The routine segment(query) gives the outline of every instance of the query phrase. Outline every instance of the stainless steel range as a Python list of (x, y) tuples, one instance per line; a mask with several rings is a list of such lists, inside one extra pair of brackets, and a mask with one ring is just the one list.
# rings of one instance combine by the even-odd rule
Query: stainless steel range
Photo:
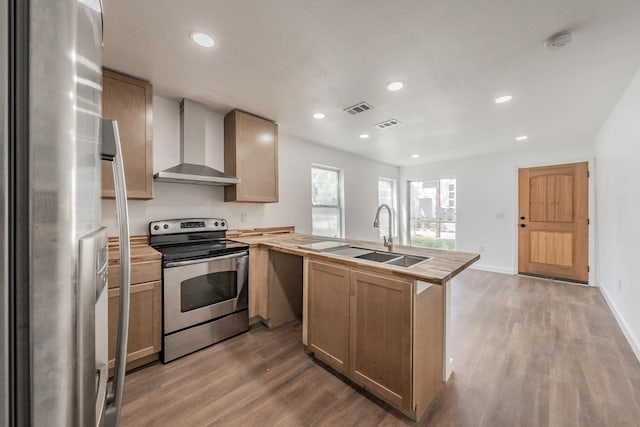
[(150, 222), (150, 245), (163, 254), (163, 340), (162, 361), (165, 363), (248, 330), (248, 245), (226, 240), (227, 221), (223, 219), (208, 218), (204, 219), (178, 219)]

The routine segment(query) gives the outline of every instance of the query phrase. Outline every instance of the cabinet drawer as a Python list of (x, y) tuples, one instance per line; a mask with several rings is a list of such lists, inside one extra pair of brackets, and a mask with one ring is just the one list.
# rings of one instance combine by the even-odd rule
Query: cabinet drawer
[[(162, 275), (161, 272), (161, 262), (157, 260), (153, 261), (131, 263), (131, 284), (143, 283), (157, 281), (161, 280)], [(111, 288), (119, 287), (120, 273), (120, 264), (110, 265), (108, 272), (108, 287)]]

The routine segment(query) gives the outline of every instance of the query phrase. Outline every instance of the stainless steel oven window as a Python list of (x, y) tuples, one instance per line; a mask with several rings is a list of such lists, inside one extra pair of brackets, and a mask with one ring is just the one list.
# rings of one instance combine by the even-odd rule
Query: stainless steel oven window
[(180, 305), (182, 313), (210, 305), (219, 303), (233, 299), (238, 296), (237, 275), (237, 271), (222, 271), (198, 276), (182, 281), (180, 288)]

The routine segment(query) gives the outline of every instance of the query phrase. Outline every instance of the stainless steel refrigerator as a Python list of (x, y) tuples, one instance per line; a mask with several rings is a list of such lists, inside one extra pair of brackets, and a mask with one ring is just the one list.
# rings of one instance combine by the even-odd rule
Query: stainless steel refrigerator
[[(128, 319), (129, 247), (125, 184), (116, 123), (101, 118), (102, 0), (0, 0), (0, 218), (0, 425), (66, 426), (117, 425), (123, 391)], [(104, 159), (112, 161), (116, 188), (121, 258), (121, 296), (115, 372), (111, 391), (107, 390), (108, 361), (107, 348), (107, 233), (101, 226), (101, 163)]]

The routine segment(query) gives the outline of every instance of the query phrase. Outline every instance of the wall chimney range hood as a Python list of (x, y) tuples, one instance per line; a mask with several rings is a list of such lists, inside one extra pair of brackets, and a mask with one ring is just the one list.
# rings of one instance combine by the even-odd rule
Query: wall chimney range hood
[(220, 171), (204, 165), (206, 140), (205, 136), (206, 128), (205, 119), (206, 109), (204, 105), (185, 98), (180, 103), (180, 164), (154, 174), (155, 181), (177, 183), (222, 186), (238, 184), (241, 179), (227, 175)]

